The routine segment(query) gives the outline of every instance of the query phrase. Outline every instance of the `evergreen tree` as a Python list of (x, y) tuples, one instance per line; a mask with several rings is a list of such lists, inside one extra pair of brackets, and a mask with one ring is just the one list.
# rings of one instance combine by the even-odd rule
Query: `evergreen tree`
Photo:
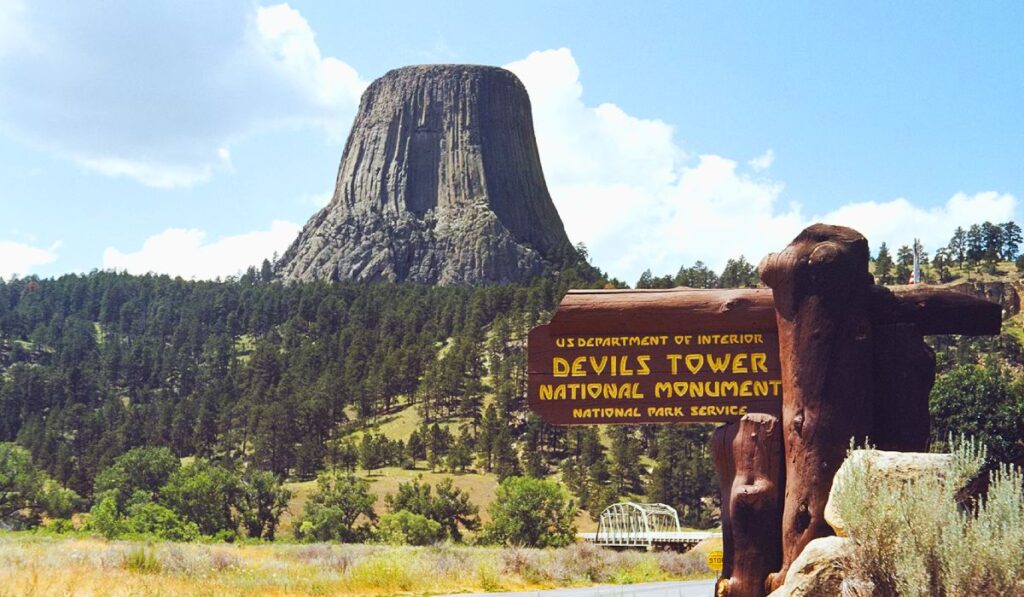
[(1000, 225), (1002, 232), (1002, 246), (1000, 258), (1005, 261), (1014, 261), (1017, 257), (1019, 252), (1019, 248), (1024, 239), (1021, 228), (1013, 221), (1009, 221)]
[(709, 498), (714, 499), (718, 496), (715, 474), (707, 448), (708, 441), (713, 428), (709, 426), (689, 424), (685, 425), (665, 425), (660, 427), (657, 433), (657, 453), (656, 464), (649, 480), (647, 492), (653, 502), (667, 503), (678, 510), (681, 522), (688, 525), (702, 527), (711, 526), (710, 508), (704, 501)]
[(954, 232), (947, 247), (951, 260), (961, 266), (965, 263), (967, 256), (967, 233), (962, 227), (958, 226)]
[(879, 284), (893, 284), (892, 272), (894, 264), (887, 246), (885, 242), (881, 242), (875, 262), (874, 272)]
[(729, 259), (719, 278), (719, 286), (722, 288), (730, 288), (753, 287), (757, 286), (759, 282), (759, 277), (755, 267), (746, 261), (745, 257), (741, 255), (738, 259)]
[(978, 263), (984, 258), (985, 252), (985, 241), (981, 226), (977, 224), (973, 224), (968, 230), (965, 237), (966, 261), (970, 263)]
[(897, 284), (908, 284), (913, 270), (913, 251), (908, 245), (902, 245), (897, 251), (897, 256), (895, 272), (895, 280)]
[(640, 462), (640, 450), (639, 443), (634, 436), (634, 431), (630, 426), (620, 425), (610, 428), (611, 442), (611, 465), (609, 471), (609, 486), (617, 496), (639, 491), (641, 487), (642, 468)]
[(713, 288), (717, 287), (719, 283), (717, 275), (701, 261), (698, 260), (689, 268), (682, 266), (677, 273), (674, 282), (676, 286), (683, 286), (693, 288)]

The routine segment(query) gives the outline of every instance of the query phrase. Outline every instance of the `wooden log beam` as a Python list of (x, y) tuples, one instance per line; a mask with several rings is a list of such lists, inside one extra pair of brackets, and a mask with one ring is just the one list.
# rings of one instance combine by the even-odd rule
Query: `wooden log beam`
[(924, 285), (871, 287), (871, 301), (872, 321), (876, 324), (915, 324), (922, 335), (951, 334), (980, 335), (997, 335), (1001, 331), (1002, 309), (998, 304), (947, 288)]
[(665, 290), (571, 290), (563, 299), (551, 322), (551, 327), (560, 334), (583, 333), (598, 330), (611, 334), (632, 334), (667, 329), (684, 329), (695, 333), (721, 331), (774, 332), (775, 324), (771, 289), (765, 288), (751, 289), (703, 290), (680, 288)]
[[(770, 288), (706, 290), (678, 288), (665, 290), (572, 290), (565, 296), (552, 320), (552, 329), (561, 335), (599, 331), (606, 334), (631, 334), (663, 330), (667, 327), (703, 332), (774, 332), (776, 328), (774, 299)], [(945, 334), (992, 335), (1000, 333), (1001, 309), (998, 304), (942, 287), (921, 285), (898, 287), (870, 286), (869, 306), (872, 324), (915, 324), (923, 335)]]

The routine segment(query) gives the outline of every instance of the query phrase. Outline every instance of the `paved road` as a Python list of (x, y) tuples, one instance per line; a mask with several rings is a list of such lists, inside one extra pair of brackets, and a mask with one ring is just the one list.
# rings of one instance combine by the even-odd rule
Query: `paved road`
[(609, 585), (579, 588), (518, 592), (465, 594), (446, 596), (447, 597), (627, 597), (711, 597), (714, 593), (714, 580), (699, 580), (695, 581), (647, 583), (628, 585)]

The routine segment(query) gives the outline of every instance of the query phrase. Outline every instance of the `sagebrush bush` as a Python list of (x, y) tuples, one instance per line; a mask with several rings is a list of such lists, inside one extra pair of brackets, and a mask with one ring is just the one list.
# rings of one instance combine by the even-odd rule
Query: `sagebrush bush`
[(132, 550), (125, 555), (123, 562), (123, 567), (127, 570), (138, 573), (153, 574), (159, 574), (163, 569), (160, 561), (156, 556), (151, 549), (139, 547)]
[(923, 477), (896, 487), (879, 484), (869, 462), (864, 460), (851, 463), (849, 474), (836, 489), (836, 506), (845, 524), (846, 533), (855, 543), (851, 575), (853, 580), (869, 580), (879, 595), (924, 596), (1024, 595), (1024, 498), (1021, 472), (1003, 466), (992, 473), (988, 494), (972, 509), (963, 512), (954, 498), (955, 493), (983, 464), (986, 452), (973, 441), (951, 442), (952, 465), (942, 477)]

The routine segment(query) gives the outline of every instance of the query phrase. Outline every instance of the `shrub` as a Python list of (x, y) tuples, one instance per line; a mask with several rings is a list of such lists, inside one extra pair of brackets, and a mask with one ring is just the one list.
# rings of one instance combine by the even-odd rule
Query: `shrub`
[(166, 540), (175, 541), (193, 541), (199, 537), (199, 529), (195, 523), (181, 520), (175, 512), (163, 506), (150, 502), (143, 502), (130, 505), (128, 515), (122, 524), (127, 532), (142, 535), (147, 535)]
[(48, 480), (44, 483), (42, 492), (39, 497), (39, 501), (42, 508), (51, 518), (70, 518), (80, 504), (81, 500), (80, 496), (74, 491), (70, 489), (62, 487), (53, 480)]
[(390, 512), (394, 513), (403, 510), (423, 516), (440, 524), (444, 537), (460, 542), (462, 538), (460, 527), (469, 530), (477, 530), (480, 526), (478, 507), (470, 502), (468, 493), (454, 486), (451, 476), (437, 483), (435, 495), (429, 483), (422, 482), (422, 476), (410, 482), (399, 484), (397, 493), (386, 495), (385, 501)]
[(79, 500), (78, 495), (70, 490), (61, 488), (33, 463), (30, 452), (19, 445), (8, 442), (0, 442), (0, 527), (19, 529), (34, 527), (39, 524), (41, 513), (45, 512), (54, 517), (67, 518)]
[(139, 547), (129, 552), (125, 556), (123, 562), (123, 567), (127, 570), (140, 573), (151, 574), (156, 574), (162, 572), (162, 566), (160, 561), (150, 549)]
[(365, 526), (357, 528), (355, 524), (361, 515), (372, 521), (377, 518), (373, 508), (375, 498), (370, 494), (368, 482), (351, 476), (346, 476), (334, 473), (324, 473), (317, 478), (318, 490), (312, 493), (296, 526), (296, 538), (307, 541), (335, 541), (355, 542), (360, 541), (367, 535)]
[(101, 496), (90, 511), (90, 515), (86, 524), (86, 530), (98, 532), (107, 539), (115, 539), (125, 532), (123, 521), (118, 512), (116, 492), (108, 491)]
[(142, 491), (150, 500), (155, 499), (159, 490), (168, 480), (172, 474), (180, 468), (180, 461), (167, 447), (140, 447), (132, 449), (117, 457), (112, 464), (96, 476), (94, 493), (98, 496), (111, 491), (115, 492), (119, 512), (124, 512), (128, 502), (137, 491)]
[(562, 487), (554, 482), (526, 477), (509, 477), (502, 481), (497, 490), (496, 497), (491, 506), (492, 521), (485, 527), (482, 539), (486, 542), (505, 544), (516, 544), (537, 547), (560, 547), (574, 542), (576, 530), (574, 520), (577, 510), (572, 501), (568, 500)]
[(993, 473), (987, 496), (973, 509), (961, 511), (953, 495), (984, 461), (984, 451), (972, 443), (960, 441), (952, 444), (953, 464), (950, 471), (941, 479), (925, 477), (898, 487), (879, 487), (867, 463), (851, 467), (849, 476), (836, 489), (836, 505), (846, 525), (847, 533), (855, 542), (852, 575), (854, 580), (867, 580), (874, 584), (876, 593), (912, 596), (941, 595), (1014, 595), (1024, 593), (1024, 528), (1024, 496), (1021, 489), (1023, 478), (1020, 472), (1004, 466)]
[(71, 519), (67, 518), (57, 518), (51, 519), (42, 527), (46, 532), (57, 534), (69, 533), (75, 531), (75, 527)]
[(281, 516), (288, 508), (288, 502), (293, 494), (279, 484), (273, 474), (267, 471), (251, 470), (241, 477), (239, 499), (236, 505), (242, 523), (249, 537), (274, 540), (277, 526)]
[(404, 509), (394, 513), (385, 515), (380, 518), (376, 532), (377, 539), (381, 542), (396, 545), (406, 544), (419, 546), (432, 544), (438, 542), (443, 536), (441, 524), (420, 514), (416, 514)]
[(160, 489), (161, 503), (165, 504), (183, 519), (194, 522), (202, 534), (211, 536), (223, 531), (235, 531), (238, 525), (232, 508), (237, 503), (240, 490), (239, 479), (233, 472), (215, 463), (200, 458), (192, 463), (174, 471), (170, 475), (166, 484)]

